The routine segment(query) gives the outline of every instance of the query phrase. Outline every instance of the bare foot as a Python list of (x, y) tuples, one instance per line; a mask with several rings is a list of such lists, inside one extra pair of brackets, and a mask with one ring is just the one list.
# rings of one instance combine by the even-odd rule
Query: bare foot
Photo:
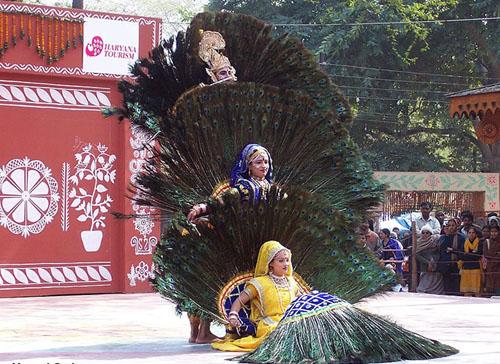
[(207, 336), (202, 336), (198, 335), (198, 336), (196, 339), (196, 344), (204, 344), (216, 342), (221, 340), (221, 338), (220, 338), (215, 335), (211, 333)]
[(198, 335), (195, 342), (198, 344), (205, 344), (214, 342), (220, 340), (220, 338), (211, 333), (210, 328), (210, 321), (206, 320), (200, 320), (199, 330)]

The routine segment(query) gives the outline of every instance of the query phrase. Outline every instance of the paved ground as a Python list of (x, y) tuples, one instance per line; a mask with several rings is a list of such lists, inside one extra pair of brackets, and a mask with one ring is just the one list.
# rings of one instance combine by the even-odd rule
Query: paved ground
[[(188, 323), (187, 318), (176, 316), (172, 305), (153, 294), (111, 295), (58, 296), (50, 297), (0, 299), (0, 363), (39, 364), (129, 363), (134, 364), (165, 363), (228, 363), (225, 359), (236, 355), (212, 351), (208, 345), (187, 345)], [(500, 300), (426, 295), (406, 293), (390, 293), (385, 296), (370, 300), (360, 305), (369, 311), (387, 316), (411, 330), (454, 346), (460, 350), (460, 354), (451, 357), (429, 361), (420, 361), (411, 363), (468, 363), (495, 364), (500, 363)], [(222, 328), (214, 328), (220, 333)]]

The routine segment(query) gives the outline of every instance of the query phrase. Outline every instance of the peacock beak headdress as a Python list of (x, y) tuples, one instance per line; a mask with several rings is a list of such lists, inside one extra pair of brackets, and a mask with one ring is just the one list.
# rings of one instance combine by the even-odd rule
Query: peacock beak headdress
[[(269, 265), (273, 259), (280, 251), (284, 250), (288, 252), (290, 259), (291, 259), (291, 251), (276, 241), (266, 241), (260, 248), (256, 265), (255, 267), (254, 276), (255, 277), (266, 275), (269, 273)], [(293, 266), (292, 268), (291, 260), (287, 271), (285, 276), (292, 276), (293, 272)]]
[(272, 183), (273, 171), (271, 155), (266, 148), (258, 144), (247, 144), (242, 150), (238, 158), (235, 163), (231, 172), (231, 185), (234, 186), (239, 179), (250, 179), (249, 170), (249, 166), (251, 162), (260, 156), (267, 156), (269, 163), (269, 168), (265, 178), (268, 182)]
[(237, 80), (235, 68), (231, 64), (228, 58), (219, 52), (225, 48), (225, 41), (220, 33), (213, 31), (206, 31), (200, 30), (202, 36), (199, 45), (199, 56), (204, 62), (208, 64), (209, 68), (206, 68), (206, 72), (214, 83), (226, 81), (235, 81)]

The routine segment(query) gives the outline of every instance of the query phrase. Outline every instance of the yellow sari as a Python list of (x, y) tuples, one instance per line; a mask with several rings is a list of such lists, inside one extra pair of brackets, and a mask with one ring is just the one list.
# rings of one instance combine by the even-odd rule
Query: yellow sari
[(269, 274), (269, 264), (277, 253), (282, 250), (288, 250), (279, 243), (275, 241), (270, 241), (263, 244), (260, 249), (257, 263), (253, 279), (247, 282), (245, 291), (251, 298), (251, 312), (250, 319), (256, 326), (256, 336), (249, 336), (237, 339), (228, 338), (220, 342), (212, 343), (214, 349), (225, 351), (236, 351), (249, 352), (255, 350), (276, 327), (278, 323), (283, 316), (287, 307), (290, 303), (297, 295), (299, 291), (298, 286), (292, 275), (293, 271), (291, 263), (286, 274), (288, 283), (288, 287), (281, 287), (277, 286)]

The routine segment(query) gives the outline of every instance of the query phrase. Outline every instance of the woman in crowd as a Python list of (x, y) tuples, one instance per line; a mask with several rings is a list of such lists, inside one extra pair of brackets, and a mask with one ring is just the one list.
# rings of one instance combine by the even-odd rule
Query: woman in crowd
[(432, 229), (429, 225), (424, 225), (421, 230), (421, 235), (417, 240), (416, 257), (419, 266), (420, 276), (417, 292), (421, 293), (438, 294), (444, 294), (443, 279), (442, 274), (437, 271), (437, 262), (439, 258), (439, 239), (440, 235), (432, 235)]
[(397, 241), (391, 238), (389, 229), (385, 228), (380, 230), (379, 235), (383, 245), (382, 250), (382, 259), (387, 263), (391, 263), (388, 261), (394, 261), (395, 267), (395, 271), (398, 276), (402, 276), (402, 262), (404, 258), (404, 255), (400, 245)]
[(458, 264), (460, 271), (460, 292), (467, 296), (473, 295), (480, 296), (481, 292), (481, 274), (480, 263), (483, 252), (483, 248), (476, 227), (470, 226), (467, 232), (468, 237), (465, 242), (463, 247), (463, 251), (459, 254), (460, 260)]

